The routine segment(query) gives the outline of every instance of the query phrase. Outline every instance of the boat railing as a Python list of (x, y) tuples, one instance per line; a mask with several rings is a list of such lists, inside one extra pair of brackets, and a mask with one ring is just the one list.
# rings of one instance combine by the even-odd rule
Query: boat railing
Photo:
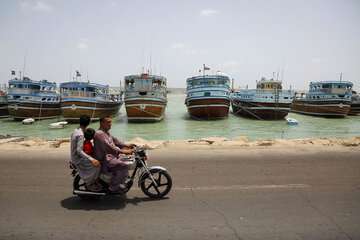
[(142, 94), (142, 92), (136, 91), (126, 91), (125, 93), (125, 97), (156, 97), (154, 98), (158, 97), (162, 98), (166, 97), (167, 93), (166, 91), (149, 91), (145, 93), (147, 94)]
[(195, 86), (189, 85), (187, 86), (187, 90), (194, 89), (209, 88), (219, 88), (223, 89), (230, 90), (230, 86), (228, 85), (219, 85), (221, 84), (213, 85), (207, 85), (203, 84), (205, 85), (193, 85)]
[(316, 89), (309, 91), (313, 94), (319, 93), (324, 94), (351, 94), (351, 89), (337, 88), (322, 88), (320, 89)]
[(92, 97), (96, 97), (96, 93), (94, 92), (77, 91), (64, 91), (60, 94), (64, 97), (85, 97), (87, 98)]
[(40, 92), (40, 90), (28, 89), (11, 88), (10, 88), (8, 90), (8, 94), (34, 94)]
[(113, 94), (99, 93), (93, 92), (75, 91), (64, 91), (61, 93), (61, 97), (64, 98), (95, 98), (100, 100), (113, 101), (117, 101), (121, 100), (121, 98), (120, 94)]

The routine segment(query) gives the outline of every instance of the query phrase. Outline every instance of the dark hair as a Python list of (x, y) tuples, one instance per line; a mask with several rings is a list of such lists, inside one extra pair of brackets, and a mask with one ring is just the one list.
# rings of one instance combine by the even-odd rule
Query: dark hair
[(95, 134), (95, 130), (91, 128), (87, 128), (84, 133), (84, 136), (86, 140), (90, 140), (93, 139), (93, 138)]
[(87, 127), (90, 123), (90, 117), (87, 115), (82, 115), (81, 117), (80, 115), (79, 123), (80, 121), (80, 126), (82, 126)]

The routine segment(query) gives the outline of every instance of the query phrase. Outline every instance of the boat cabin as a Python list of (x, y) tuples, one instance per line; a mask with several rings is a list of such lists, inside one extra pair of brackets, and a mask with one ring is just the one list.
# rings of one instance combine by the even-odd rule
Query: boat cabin
[(59, 102), (59, 97), (56, 91), (56, 82), (50, 82), (47, 80), (36, 81), (29, 79), (31, 78), (24, 77), (23, 80), (19, 79), (13, 79), (9, 81), (8, 98), (10, 100), (31, 101), (54, 102)]
[(318, 92), (330, 94), (343, 94), (350, 93), (351, 95), (353, 83), (345, 81), (324, 81), (322, 82), (312, 82), (310, 83), (309, 92)]
[(138, 94), (143, 96), (148, 94), (148, 92), (160, 92), (165, 91), (166, 93), (166, 78), (161, 76), (154, 75), (150, 75), (146, 73), (142, 73), (144, 74), (126, 76), (125, 79), (125, 88), (126, 92), (138, 92)]
[(32, 92), (49, 91), (55, 91), (56, 89), (56, 83), (54, 82), (50, 82), (46, 80), (36, 81), (34, 81), (26, 77), (24, 77), (23, 80), (15, 79), (9, 81), (9, 89), (22, 89), (28, 92)]
[(257, 82), (257, 89), (266, 90), (274, 90), (276, 89), (281, 90), (282, 88), (282, 83), (283, 82), (272, 79), (267, 79), (263, 77), (260, 81)]
[(220, 75), (216, 75), (210, 76), (211, 75), (206, 75), (204, 76), (198, 76), (187, 79), (187, 87), (188, 89), (200, 87), (217, 87), (217, 86), (230, 88), (230, 81), (229, 77)]
[(107, 85), (103, 85), (85, 82), (78, 82), (74, 81), (76, 82), (68, 82), (60, 84), (60, 92), (62, 96), (69, 97), (94, 97), (103, 95), (104, 96), (109, 95), (109, 86)]

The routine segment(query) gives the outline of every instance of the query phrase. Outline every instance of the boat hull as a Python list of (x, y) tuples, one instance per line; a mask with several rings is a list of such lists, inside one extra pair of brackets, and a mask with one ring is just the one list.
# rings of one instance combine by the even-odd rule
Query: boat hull
[(125, 104), (128, 121), (138, 122), (157, 121), (161, 121), (164, 117), (165, 109), (167, 104), (167, 100), (162, 100), (134, 99), (125, 99)]
[(356, 104), (351, 104), (351, 107), (349, 112), (348, 115), (360, 115), (360, 103), (354, 103)]
[(349, 114), (350, 108), (350, 103), (336, 101), (332, 102), (315, 102), (300, 100), (294, 100), (291, 107), (291, 112), (303, 114), (308, 115), (326, 117), (339, 118), (344, 117)]
[(287, 116), (290, 111), (290, 107), (291, 103), (275, 103), (253, 102), (233, 101), (232, 104), (232, 110), (235, 115), (243, 116), (244, 117), (262, 120), (279, 120), (283, 119)]
[(0, 103), (0, 118), (4, 118), (9, 117), (8, 104), (6, 103)]
[(201, 120), (203, 119), (207, 120), (208, 119), (220, 119), (228, 117), (230, 103), (230, 99), (222, 98), (209, 98), (205, 99), (187, 99), (185, 103), (186, 103), (187, 109), (189, 114), (192, 118)]
[(17, 120), (22, 120), (28, 118), (38, 119), (38, 120), (42, 119), (46, 119), (55, 118), (61, 115), (60, 104), (60, 103), (38, 103), (16, 102), (9, 102), (8, 108), (9, 116), (9, 117), (14, 119)]
[(90, 102), (85, 100), (81, 101), (82, 100), (74, 101), (75, 100), (69, 101), (63, 100), (61, 103), (61, 111), (64, 119), (69, 122), (79, 122), (80, 116), (85, 115), (90, 116), (92, 121), (97, 120), (103, 117), (109, 116), (113, 116), (117, 114), (123, 102)]

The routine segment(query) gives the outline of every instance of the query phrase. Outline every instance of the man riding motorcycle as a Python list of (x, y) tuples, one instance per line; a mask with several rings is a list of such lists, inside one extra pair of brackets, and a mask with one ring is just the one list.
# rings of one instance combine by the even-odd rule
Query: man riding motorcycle
[[(94, 156), (90, 156), (83, 151), (84, 133), (90, 122), (90, 117), (84, 115), (80, 117), (80, 127), (74, 130), (74, 132), (71, 137), (71, 162), (76, 167), (79, 172), (80, 177), (84, 180), (87, 189), (95, 192), (104, 190), (113, 193), (118, 193), (123, 191), (127, 187), (123, 184), (128, 176), (128, 164), (133, 163), (125, 161), (125, 155), (133, 153), (133, 148), (135, 145), (131, 144), (129, 145), (121, 142), (109, 133), (112, 123), (110, 115), (100, 119), (100, 127), (96, 132), (94, 138)], [(101, 185), (97, 182), (100, 173), (112, 177), (109, 185), (109, 189), (103, 189)]]
[(95, 158), (101, 162), (101, 172), (107, 175), (111, 175), (111, 181), (109, 185), (109, 191), (113, 193), (120, 192), (127, 188), (124, 184), (128, 176), (128, 165), (126, 159), (126, 155), (132, 154), (134, 151), (133, 147), (136, 145), (130, 144), (126, 144), (120, 141), (116, 138), (111, 135), (109, 131), (112, 125), (112, 119), (109, 115), (100, 119), (100, 127), (96, 132), (94, 138), (94, 152)]

